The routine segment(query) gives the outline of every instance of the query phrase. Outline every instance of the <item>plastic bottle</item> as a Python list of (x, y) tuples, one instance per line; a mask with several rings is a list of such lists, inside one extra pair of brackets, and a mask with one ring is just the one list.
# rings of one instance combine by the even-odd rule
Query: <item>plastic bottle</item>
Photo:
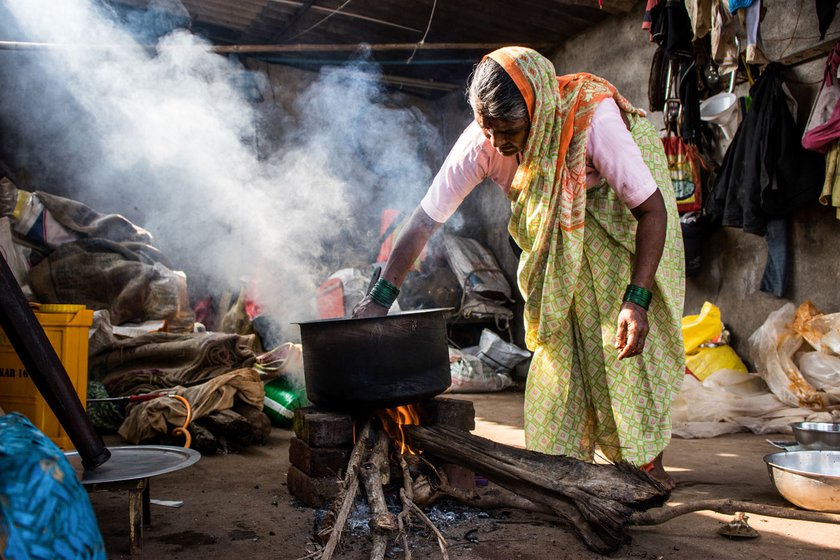
[(285, 378), (280, 377), (265, 384), (265, 388), (264, 411), (271, 421), (273, 425), (285, 428), (291, 428), (295, 410), (305, 405), (305, 389), (301, 388), (297, 388)]

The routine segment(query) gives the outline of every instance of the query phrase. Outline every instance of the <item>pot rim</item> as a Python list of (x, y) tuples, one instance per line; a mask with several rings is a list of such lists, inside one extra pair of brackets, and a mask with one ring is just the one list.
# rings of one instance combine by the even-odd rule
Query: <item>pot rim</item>
[(780, 464), (776, 462), (776, 458), (783, 456), (789, 456), (799, 454), (808, 454), (819, 453), (840, 456), (840, 450), (796, 450), (794, 451), (787, 451), (769, 454), (764, 456), (764, 462), (769, 466), (775, 469), (809, 478), (835, 481), (840, 479), (840, 474), (832, 474), (803, 470)]
[(840, 434), (840, 422), (795, 422), (790, 425), (793, 430), (798, 430), (809, 433), (820, 434)]
[(454, 307), (448, 307), (444, 308), (438, 308), (414, 310), (409, 310), (392, 313), (379, 317), (366, 317), (362, 318), (346, 317), (319, 319), (307, 321), (295, 321), (290, 324), (304, 325), (319, 324), (366, 321), (371, 321), (402, 317), (454, 311)]

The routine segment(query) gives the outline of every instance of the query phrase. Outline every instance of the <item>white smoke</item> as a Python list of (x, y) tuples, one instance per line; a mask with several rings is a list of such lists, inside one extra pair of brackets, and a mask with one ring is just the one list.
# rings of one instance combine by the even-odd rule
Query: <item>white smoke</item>
[[(297, 124), (287, 130), (270, 130), (272, 151), (266, 153), (264, 113), (250, 95), (270, 90), (265, 76), (251, 74), (237, 61), (209, 52), (204, 40), (184, 30), (170, 31), (149, 50), (149, 36), (129, 31), (115, 15), (89, 0), (5, 0), (11, 21), (0, 25), (9, 39), (64, 44), (66, 48), (0, 52), (0, 77), (3, 81), (2, 119), (23, 142), (15, 148), (41, 180), (69, 183), (74, 198), (97, 210), (121, 213), (150, 231), (175, 268), (208, 280), (208, 286), (236, 286), (239, 278), (260, 272), (263, 302), (284, 323), (313, 317), (314, 289), (333, 265), (354, 266), (366, 261), (342, 263), (336, 254), (376, 255), (375, 236), (357, 231), (359, 223), (375, 233), (379, 209), (395, 206), (406, 209), (416, 203), (433, 175), (422, 149), (434, 144), (437, 134), (418, 112), (384, 104), (376, 79), (376, 66), (366, 62), (326, 71), (297, 97), (295, 113), (274, 121)], [(251, 90), (239, 87), (244, 81), (251, 84)], [(51, 192), (49, 183), (37, 187)]]

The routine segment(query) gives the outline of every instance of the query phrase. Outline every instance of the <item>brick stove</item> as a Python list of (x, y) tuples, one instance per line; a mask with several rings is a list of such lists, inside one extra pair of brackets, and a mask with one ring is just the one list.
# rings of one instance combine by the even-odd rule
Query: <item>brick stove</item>
[[(314, 508), (323, 507), (338, 494), (339, 486), (339, 476), (344, 474), (354, 442), (354, 422), (360, 419), (350, 414), (326, 410), (315, 407), (306, 407), (295, 411), (293, 427), (295, 436), (290, 441), (290, 466), (287, 478), (287, 486), (291, 494), (306, 505)], [(472, 401), (442, 397), (438, 397), (415, 404), (420, 418), (420, 424), (426, 426), (445, 426), (469, 432), (475, 428), (475, 411)]]

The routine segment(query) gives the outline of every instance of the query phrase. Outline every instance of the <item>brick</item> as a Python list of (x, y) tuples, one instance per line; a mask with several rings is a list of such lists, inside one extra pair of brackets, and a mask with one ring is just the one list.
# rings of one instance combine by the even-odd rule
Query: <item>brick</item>
[(330, 476), (335, 477), (345, 472), (351, 451), (350, 447), (335, 448), (319, 447), (311, 447), (299, 438), (295, 437), (290, 440), (289, 456), (291, 464), (306, 474), (312, 477), (323, 477)]
[(335, 477), (310, 477), (294, 466), (290, 466), (287, 476), (287, 487), (292, 496), (293, 496), (309, 507), (318, 508), (327, 505), (338, 493), (338, 479)]
[(419, 404), (421, 425), (431, 426), (436, 425), (450, 427), (467, 431), (475, 430), (475, 411), (473, 403), (467, 400), (437, 397)]
[(311, 447), (341, 447), (353, 445), (353, 417), (347, 414), (322, 411), (313, 407), (298, 408), (294, 413), (293, 429), (296, 436)]

